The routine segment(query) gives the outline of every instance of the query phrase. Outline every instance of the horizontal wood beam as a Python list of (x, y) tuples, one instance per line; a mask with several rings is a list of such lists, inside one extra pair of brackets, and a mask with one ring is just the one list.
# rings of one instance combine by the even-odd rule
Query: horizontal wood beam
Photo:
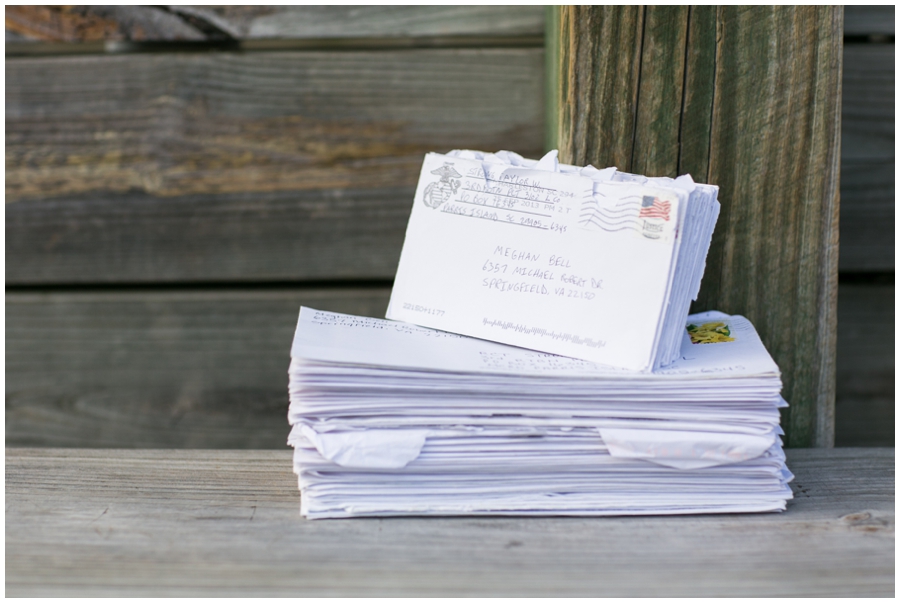
[(22, 42), (57, 41), (79, 42), (102, 41), (172, 42), (183, 41), (385, 37), (402, 38), (428, 36), (476, 35), (507, 36), (538, 35), (542, 34), (544, 10), (542, 6), (81, 6), (8, 6), (5, 14), (7, 38)]
[(836, 362), (836, 398), (835, 419), (836, 427), (835, 440), (837, 446), (893, 446), (895, 441), (896, 394), (895, 341), (895, 287), (894, 283), (854, 283), (842, 282), (839, 289), (838, 308), (838, 344)]
[(7, 64), (6, 114), (7, 284), (296, 280), (327, 278), (392, 278), (424, 153), (461, 148), (516, 151), (528, 156), (540, 155), (543, 140), (543, 50), (535, 49), (427, 50), (374, 53), (271, 53), (247, 55), (143, 55), (16, 60)]
[(390, 287), (325, 289), (157, 291), (6, 294), (6, 445), (136, 448), (284, 448), (289, 428), (287, 420), (290, 347), (301, 305), (357, 315), (384, 317), (388, 301)]
[[(391, 290), (388, 285), (362, 288), (246, 288), (98, 290), (37, 293), (6, 293), (6, 443), (19, 446), (280, 448), (285, 444), (289, 350), (300, 305), (352, 314), (383, 317)], [(893, 443), (894, 362), (893, 347), (893, 284), (842, 284), (839, 309), (838, 396), (837, 433), (842, 444)]]

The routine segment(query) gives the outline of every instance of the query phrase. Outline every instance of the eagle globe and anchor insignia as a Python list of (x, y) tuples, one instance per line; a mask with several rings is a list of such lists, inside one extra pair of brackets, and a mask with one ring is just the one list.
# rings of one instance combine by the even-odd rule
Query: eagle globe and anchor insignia
[(440, 181), (430, 183), (426, 188), (423, 197), (424, 203), (429, 207), (436, 208), (448, 200), (456, 192), (462, 183), (457, 179), (463, 177), (447, 162), (441, 167), (430, 173), (441, 176)]

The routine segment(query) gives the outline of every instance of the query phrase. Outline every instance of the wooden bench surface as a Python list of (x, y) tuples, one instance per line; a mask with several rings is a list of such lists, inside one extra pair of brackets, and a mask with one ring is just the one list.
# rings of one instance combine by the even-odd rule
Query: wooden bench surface
[(6, 449), (6, 595), (15, 596), (279, 595), (284, 596), (344, 595), (695, 596), (861, 596), (894, 595), (894, 449), (844, 449), (790, 449), (787, 463), (796, 476), (789, 511), (779, 514), (617, 518), (406, 518), (308, 521), (299, 517), (299, 497), (288, 451)]

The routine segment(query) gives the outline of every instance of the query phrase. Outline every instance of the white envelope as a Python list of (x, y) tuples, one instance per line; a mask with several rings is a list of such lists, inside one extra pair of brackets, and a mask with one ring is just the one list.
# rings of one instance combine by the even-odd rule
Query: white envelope
[[(522, 347), (644, 372), (658, 365), (658, 347), (672, 338), (662, 332), (669, 307), (690, 185), (666, 186), (652, 180), (612, 179), (613, 169), (603, 173), (590, 167), (579, 170), (545, 161), (538, 169), (470, 157), (464, 153), (445, 155), (431, 153), (425, 157), (386, 318)], [(696, 271), (687, 270), (680, 279), (678, 308), (685, 308)]]

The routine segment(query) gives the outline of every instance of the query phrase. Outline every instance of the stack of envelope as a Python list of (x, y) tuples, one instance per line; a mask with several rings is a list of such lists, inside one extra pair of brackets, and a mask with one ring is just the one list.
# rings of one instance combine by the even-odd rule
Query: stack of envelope
[(630, 371), (397, 322), (301, 308), (291, 353), (289, 435), (301, 492), (301, 513), (308, 518), (405, 515), (626, 515), (777, 511), (792, 497), (780, 436), (779, 409), (782, 405), (780, 372), (747, 318), (712, 312), (690, 316), (681, 334), (680, 356), (666, 367), (651, 373)]

